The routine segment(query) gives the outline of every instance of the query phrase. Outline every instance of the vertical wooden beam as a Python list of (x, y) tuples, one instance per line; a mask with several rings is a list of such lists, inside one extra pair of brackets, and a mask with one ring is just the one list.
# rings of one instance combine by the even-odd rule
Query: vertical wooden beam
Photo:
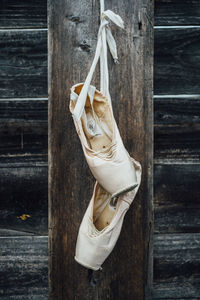
[[(126, 215), (121, 235), (114, 250), (103, 266), (103, 271), (92, 272), (74, 262), (75, 245), (79, 226), (92, 194), (94, 181), (84, 158), (79, 140), (68, 108), (70, 88), (73, 84), (84, 81), (93, 58), (96, 45), (99, 22), (99, 0), (80, 0), (74, 1), (66, 0), (48, 1), (49, 48), (49, 243), (50, 267), (49, 271), (50, 299), (55, 300), (94, 299), (108, 300), (141, 299), (151, 299), (150, 293), (152, 281), (152, 253), (153, 207), (152, 197), (153, 187), (152, 177), (153, 147), (153, 102), (152, 98), (153, 64), (153, 0), (105, 0), (106, 9), (110, 9), (119, 14), (125, 22), (125, 30), (121, 31), (113, 25), (113, 32), (117, 42), (120, 64), (115, 66), (109, 55), (110, 89), (116, 119), (125, 145), (131, 155), (141, 162), (143, 171), (141, 186), (134, 203)], [(99, 88), (99, 76), (97, 71), (94, 82)]]

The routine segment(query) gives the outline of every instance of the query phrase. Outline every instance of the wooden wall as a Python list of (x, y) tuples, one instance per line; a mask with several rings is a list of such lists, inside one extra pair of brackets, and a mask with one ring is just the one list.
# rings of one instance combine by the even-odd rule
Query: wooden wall
[(160, 0), (155, 2), (155, 53), (154, 68), (155, 72), (154, 85), (154, 172), (154, 195), (155, 217), (154, 252), (154, 284), (153, 295), (154, 299), (200, 299), (200, 191), (199, 187), (200, 179), (200, 162), (199, 158), (200, 150), (200, 23), (200, 0)]
[[(47, 30), (47, 0), (1, 0), (0, 5), (0, 93), (0, 237), (0, 299), (33, 299), (38, 300), (48, 299), (47, 271), (48, 267), (48, 253), (47, 174), (48, 170), (47, 159)], [(153, 299), (200, 299), (200, 258), (199, 254), (200, 242), (200, 194), (199, 183), (200, 163), (199, 159), (200, 143), (200, 0), (155, 0), (155, 28), (154, 129), (154, 197), (155, 212), (154, 239), (154, 276)]]
[(46, 0), (0, 0), (0, 7), (0, 101), (0, 299), (21, 299), (48, 300), (48, 217), (47, 212), (48, 196), (47, 181), (48, 175), (47, 152), (47, 107), (48, 103), (47, 86), (47, 4)]

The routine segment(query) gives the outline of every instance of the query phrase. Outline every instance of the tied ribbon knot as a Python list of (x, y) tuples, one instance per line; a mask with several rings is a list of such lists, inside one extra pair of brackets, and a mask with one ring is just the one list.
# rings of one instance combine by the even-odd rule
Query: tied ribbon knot
[(108, 99), (111, 105), (111, 100), (109, 92), (109, 81), (107, 59), (107, 49), (106, 44), (108, 44), (109, 49), (115, 63), (118, 63), (118, 59), (116, 43), (111, 31), (109, 24), (109, 20), (119, 27), (124, 28), (124, 23), (120, 16), (109, 10), (104, 11), (104, 0), (101, 0), (101, 21), (98, 33), (98, 37), (95, 54), (92, 64), (83, 86), (76, 102), (73, 114), (73, 118), (79, 123), (82, 115), (90, 86), (91, 80), (98, 61), (100, 57), (100, 59), (101, 87), (101, 91)]
[(98, 38), (102, 33), (103, 28), (105, 28), (106, 36), (106, 38), (109, 48), (110, 51), (115, 63), (119, 63), (118, 58), (117, 52), (117, 48), (115, 40), (112, 34), (110, 26), (110, 22), (105, 18), (107, 18), (119, 27), (124, 29), (124, 23), (121, 17), (110, 10), (105, 10), (107, 11), (103, 11), (101, 15), (101, 24), (99, 29)]

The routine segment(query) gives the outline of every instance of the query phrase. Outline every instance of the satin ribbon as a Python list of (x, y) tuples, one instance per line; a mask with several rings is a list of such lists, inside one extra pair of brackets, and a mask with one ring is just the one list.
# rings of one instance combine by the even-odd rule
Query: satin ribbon
[(96, 49), (94, 58), (91, 67), (87, 76), (85, 82), (79, 95), (74, 109), (73, 116), (76, 120), (76, 121), (80, 121), (80, 119), (84, 109), (88, 91), (92, 78), (95, 69), (98, 61), (100, 57), (100, 79), (101, 77), (100, 88), (101, 92), (106, 96), (111, 104), (111, 100), (109, 92), (109, 80), (107, 58), (107, 43), (109, 48), (109, 49), (115, 63), (118, 63), (117, 46), (114, 37), (113, 37), (109, 23), (110, 20), (119, 27), (124, 28), (124, 23), (120, 16), (114, 13), (113, 11), (109, 10), (104, 11), (104, 0), (101, 0), (101, 22), (98, 33), (98, 37)]

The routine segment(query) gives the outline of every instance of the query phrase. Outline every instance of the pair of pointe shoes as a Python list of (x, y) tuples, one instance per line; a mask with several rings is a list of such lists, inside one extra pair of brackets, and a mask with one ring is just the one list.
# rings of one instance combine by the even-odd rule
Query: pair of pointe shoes
[[(124, 217), (134, 199), (140, 185), (141, 179), (141, 167), (140, 163), (130, 156), (124, 146), (117, 126), (114, 117), (111, 104), (108, 99), (93, 86), (89, 84), (86, 101), (83, 111), (79, 120), (73, 117), (76, 129), (79, 136), (85, 157), (92, 173), (96, 180), (92, 197), (90, 201), (80, 226), (76, 246), (75, 260), (82, 265), (90, 269), (96, 270), (101, 269), (101, 266), (113, 249), (118, 239), (122, 226)], [(84, 84), (80, 83), (71, 87), (70, 104), (70, 110), (73, 116), (77, 101)]]

